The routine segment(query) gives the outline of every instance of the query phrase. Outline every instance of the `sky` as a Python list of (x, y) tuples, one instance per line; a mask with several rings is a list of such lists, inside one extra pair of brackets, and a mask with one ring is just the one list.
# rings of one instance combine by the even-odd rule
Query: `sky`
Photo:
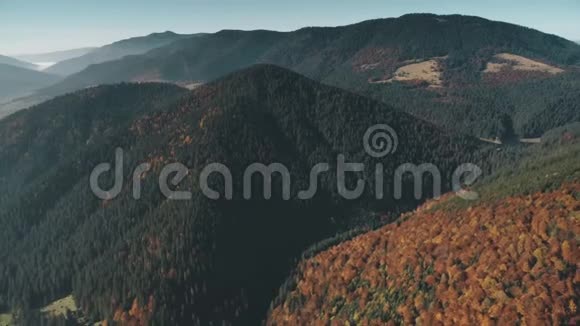
[(580, 0), (370, 0), (168, 0), (0, 0), (0, 54), (11, 55), (37, 53), (91, 46), (101, 46), (122, 39), (170, 30), (179, 33), (215, 32), (224, 29), (265, 29), (287, 31), (307, 26), (339, 26), (376, 18), (396, 17), (409, 13), (466, 14), (523, 25), (573, 40), (580, 40)]

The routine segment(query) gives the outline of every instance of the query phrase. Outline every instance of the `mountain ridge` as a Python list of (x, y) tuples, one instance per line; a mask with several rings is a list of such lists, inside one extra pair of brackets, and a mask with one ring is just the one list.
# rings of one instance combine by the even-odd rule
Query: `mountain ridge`
[(22, 61), (15, 58), (6, 56), (0, 55), (0, 64), (4, 64), (27, 69), (34, 70), (38, 67), (37, 66), (29, 62)]
[(194, 35), (182, 35), (167, 31), (162, 33), (154, 33), (144, 36), (131, 38), (118, 41), (95, 49), (84, 55), (66, 60), (60, 62), (46, 69), (47, 72), (66, 76), (80, 71), (93, 64), (97, 64), (112, 60), (116, 60), (128, 55), (136, 55), (144, 53), (152, 49), (165, 45), (182, 38), (193, 37)]
[(80, 48), (65, 50), (55, 51), (43, 53), (32, 53), (17, 55), (16, 58), (22, 60), (29, 62), (55, 62), (55, 63), (74, 58), (82, 56), (92, 51), (97, 49), (97, 47), (84, 47)]
[[(0, 103), (8, 100), (29, 94), (39, 89), (50, 85), (59, 80), (60, 77), (38, 71), (29, 69), (6, 64), (0, 64)], [(0, 112), (0, 117), (4, 116), (4, 112)]]

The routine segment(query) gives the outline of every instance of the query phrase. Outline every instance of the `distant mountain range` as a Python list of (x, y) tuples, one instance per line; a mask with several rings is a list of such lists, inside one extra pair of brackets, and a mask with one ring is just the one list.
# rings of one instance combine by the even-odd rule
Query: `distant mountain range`
[(288, 33), (265, 31), (224, 31), (199, 37), (184, 39), (140, 56), (134, 56), (94, 66), (80, 73), (69, 77), (53, 89), (73, 90), (79, 87), (124, 81), (162, 80), (167, 81), (209, 81), (230, 72), (256, 63), (270, 63), (291, 69), (321, 81), (339, 86), (351, 87), (355, 82), (374, 78), (379, 81), (384, 77), (394, 73), (404, 62), (444, 57), (448, 67), (446, 79), (452, 84), (465, 83), (477, 77), (482, 65), (498, 53), (507, 52), (547, 61), (557, 65), (580, 64), (580, 46), (564, 39), (519, 26), (467, 16), (408, 15), (399, 18), (368, 21), (353, 25), (333, 28), (307, 28)]
[(22, 68), (34, 70), (38, 67), (37, 66), (29, 62), (22, 61), (14, 58), (0, 55), (0, 64), (4, 64)]
[[(12, 111), (83, 87), (122, 82), (170, 82), (182, 85), (204, 83), (239, 69), (258, 63), (274, 64), (296, 71), (321, 82), (365, 94), (446, 128), (487, 138), (496, 137), (501, 131), (501, 120), (506, 116), (513, 121), (517, 133), (527, 137), (539, 137), (548, 127), (560, 126), (564, 122), (553, 116), (538, 123), (548, 106), (568, 111), (567, 118), (575, 118), (574, 100), (569, 94), (577, 85), (576, 73), (580, 64), (580, 46), (565, 39), (520, 26), (468, 16), (417, 14), (393, 18), (368, 21), (348, 26), (329, 28), (306, 28), (287, 33), (267, 31), (223, 31), (213, 34), (187, 36), (165, 33), (119, 42), (70, 61), (64, 61), (60, 67), (80, 61), (84, 62), (78, 68), (92, 63), (122, 56), (135, 46), (142, 50), (160, 46), (146, 53), (92, 65), (80, 72), (69, 76), (59, 83), (38, 92), (32, 97), (4, 105), (4, 111)], [(474, 98), (472, 93), (475, 87), (487, 89), (478, 93), (486, 95)], [(59, 70), (58, 65), (46, 71)], [(507, 100), (496, 104), (498, 98)]]
[[(58, 76), (7, 64), (0, 64), (0, 102), (6, 101), (18, 97), (28, 95), (34, 91), (52, 84), (59, 80)], [(0, 112), (0, 116), (3, 116), (2, 112)]]
[[(36, 84), (41, 85), (40, 89), (46, 87), (63, 78), (54, 78), (54, 76), (60, 76), (80, 71), (93, 64), (121, 58), (128, 55), (132, 55), (141, 54), (155, 48), (166, 45), (176, 40), (191, 37), (195, 37), (195, 35), (180, 35), (170, 32), (157, 33), (146, 36), (133, 38), (121, 41), (95, 49), (88, 48), (36, 55), (25, 56), (30, 59), (66, 59), (64, 60), (42, 71), (51, 76), (52, 83), (47, 83), (47, 79), (45, 74), (36, 75), (42, 79)], [(30, 87), (25, 87), (21, 89), (11, 86), (10, 91), (6, 91), (6, 96), (0, 98), (0, 119), (5, 116), (11, 113), (30, 106), (43, 102), (63, 93), (48, 91), (37, 92), (32, 95)], [(37, 69), (37, 66), (11, 58), (5, 57), (0, 57), (0, 62), (4, 61), (8, 64), (19, 66), (29, 69)], [(85, 87), (84, 85), (79, 85), (79, 89)], [(33, 77), (29, 73), (27, 77)], [(66, 60), (67, 56), (72, 58)], [(34, 86), (34, 90), (39, 89)]]
[(46, 71), (47, 72), (59, 75), (68, 75), (76, 73), (92, 65), (115, 60), (131, 55), (137, 55), (142, 54), (151, 50), (171, 43), (177, 40), (192, 37), (192, 35), (181, 35), (169, 32), (157, 33), (142, 37), (137, 37), (113, 43), (91, 51), (84, 55), (59, 62), (53, 66), (49, 67)]
[(46, 53), (32, 54), (24, 54), (15, 56), (17, 59), (29, 62), (36, 63), (50, 62), (55, 63), (71, 59), (85, 55), (98, 48), (94, 47), (86, 47), (88, 48), (83, 48), (67, 50), (50, 52)]

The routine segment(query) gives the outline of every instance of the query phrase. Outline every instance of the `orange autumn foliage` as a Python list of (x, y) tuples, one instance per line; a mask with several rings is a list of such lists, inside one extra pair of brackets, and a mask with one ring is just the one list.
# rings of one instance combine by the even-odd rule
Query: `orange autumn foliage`
[(580, 231), (580, 182), (565, 185), (553, 192), (505, 198), (492, 203), (479, 203), (468, 208), (448, 211), (428, 209), (432, 202), (402, 217), (399, 225), (391, 224), (335, 246), (299, 264), (297, 277), (298, 287), (287, 295), (282, 303), (272, 309), (267, 320), (267, 325), (354, 325), (416, 324), (435, 325), (558, 324), (572, 321), (577, 314), (580, 275), (577, 238)]
[(116, 310), (113, 317), (113, 321), (121, 325), (134, 326), (145, 326), (149, 325), (149, 321), (154, 311), (155, 305), (155, 299), (151, 296), (150, 296), (147, 303), (143, 306), (140, 305), (137, 299), (134, 299), (133, 303), (129, 311), (125, 311), (120, 308)]

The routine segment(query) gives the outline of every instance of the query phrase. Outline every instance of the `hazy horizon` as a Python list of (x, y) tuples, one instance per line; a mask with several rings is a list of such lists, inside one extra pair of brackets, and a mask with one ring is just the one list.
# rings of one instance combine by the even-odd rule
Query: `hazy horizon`
[(310, 26), (333, 26), (346, 25), (370, 19), (396, 17), (411, 13), (456, 14), (472, 15), (525, 26), (572, 40), (580, 40), (580, 1), (562, 0), (548, 3), (526, 0), (518, 0), (507, 3), (497, 0), (482, 3), (472, 1), (444, 0), (435, 2), (426, 0), (394, 0), (388, 1), (368, 0), (355, 3), (338, 3), (328, 0), (322, 0), (315, 3), (303, 0), (297, 0), (291, 3), (275, 3), (263, 0), (240, 1), (224, 0), (172, 0), (163, 2), (150, 0), (140, 1), (132, 0), (122, 1), (103, 0), (96, 3), (88, 3), (70, 0), (59, 0), (50, 2), (25, 0), (17, 2), (0, 0), (0, 40), (0, 55), (16, 55), (41, 53), (104, 45), (126, 38), (167, 31), (185, 34), (206, 32), (210, 33), (225, 29), (240, 29), (244, 30), (263, 29), (288, 31)]

